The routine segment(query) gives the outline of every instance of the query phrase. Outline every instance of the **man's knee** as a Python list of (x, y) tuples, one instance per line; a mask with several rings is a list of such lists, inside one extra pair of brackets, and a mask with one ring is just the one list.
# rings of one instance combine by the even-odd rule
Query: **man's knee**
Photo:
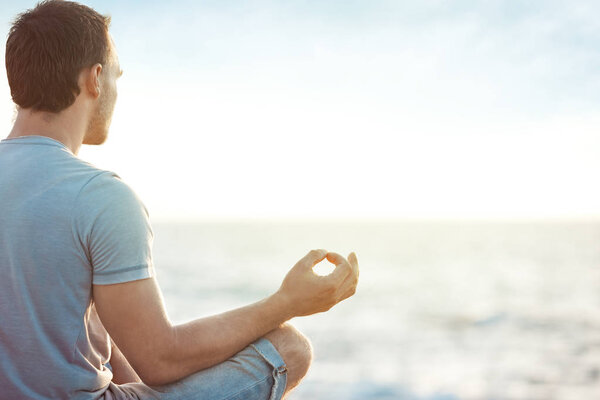
[(313, 355), (311, 343), (306, 337), (295, 328), (289, 324), (285, 324), (280, 327), (268, 333), (265, 337), (271, 342), (281, 355), (287, 367), (287, 391), (296, 386), (306, 374), (311, 364)]

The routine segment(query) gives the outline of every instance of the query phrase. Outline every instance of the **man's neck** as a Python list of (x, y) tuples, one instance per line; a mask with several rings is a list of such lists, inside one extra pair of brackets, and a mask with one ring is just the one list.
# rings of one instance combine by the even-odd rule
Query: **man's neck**
[(14, 125), (8, 137), (9, 138), (34, 135), (45, 136), (61, 142), (70, 149), (73, 154), (77, 155), (83, 141), (87, 127), (87, 122), (85, 118), (81, 118), (71, 106), (59, 113), (52, 113), (40, 111), (34, 112), (30, 109), (19, 109)]

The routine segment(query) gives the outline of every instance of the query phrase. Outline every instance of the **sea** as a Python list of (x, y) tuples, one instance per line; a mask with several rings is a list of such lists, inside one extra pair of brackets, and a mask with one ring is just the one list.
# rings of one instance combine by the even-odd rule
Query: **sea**
[[(565, 400), (600, 399), (600, 221), (448, 221), (356, 220), (320, 221), (250, 220), (153, 223), (155, 268), (169, 316), (175, 324), (225, 311), (257, 301), (274, 292), (289, 269), (312, 248), (324, 248), (346, 256), (353, 250), (358, 256), (361, 277), (356, 294), (325, 313), (294, 319), (290, 322), (310, 338), (314, 349), (314, 362), (303, 383), (290, 394), (288, 400)], [(317, 273), (327, 274), (332, 268), (326, 261), (317, 266)]]

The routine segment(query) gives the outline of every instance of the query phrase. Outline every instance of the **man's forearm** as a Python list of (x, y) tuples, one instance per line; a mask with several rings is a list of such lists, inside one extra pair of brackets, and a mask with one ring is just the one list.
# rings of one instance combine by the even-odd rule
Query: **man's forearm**
[(172, 327), (172, 347), (166, 352), (161, 367), (161, 375), (156, 379), (166, 382), (171, 382), (224, 361), (238, 352), (254, 341), (282, 324), (293, 316), (290, 311), (285, 299), (278, 293), (256, 303), (220, 314), (192, 321), (188, 323)]

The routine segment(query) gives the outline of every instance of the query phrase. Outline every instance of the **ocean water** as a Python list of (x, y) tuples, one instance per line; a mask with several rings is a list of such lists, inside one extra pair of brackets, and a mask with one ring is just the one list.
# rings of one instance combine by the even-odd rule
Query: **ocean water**
[(360, 222), (213, 221), (209, 222), (155, 224), (154, 259), (169, 316), (175, 322), (183, 322), (257, 301), (276, 290), (289, 268), (312, 248), (324, 248), (346, 255), (355, 250), (362, 271), (357, 294), (327, 312), (290, 321), (311, 339), (315, 353), (314, 363), (304, 382), (290, 395), (289, 400), (359, 400), (363, 399), (436, 400), (512, 399), (516, 400), (589, 399), (600, 398), (600, 223), (521, 222), (517, 223), (449, 222)]

